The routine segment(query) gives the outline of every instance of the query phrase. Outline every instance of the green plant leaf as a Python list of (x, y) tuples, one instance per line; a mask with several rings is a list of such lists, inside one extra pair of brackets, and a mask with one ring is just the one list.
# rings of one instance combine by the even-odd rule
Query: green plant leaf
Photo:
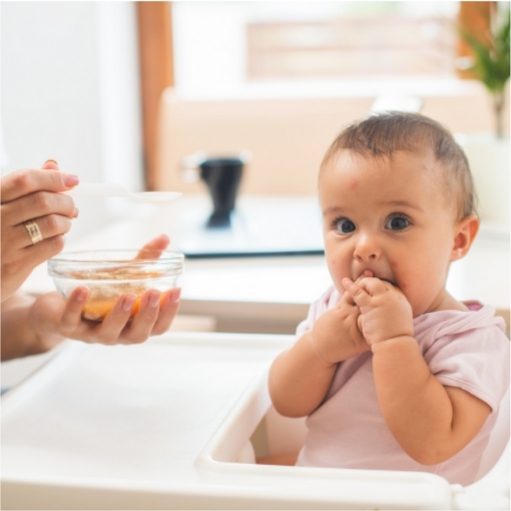
[(474, 54), (474, 63), (472, 67), (475, 75), (486, 87), (491, 93), (500, 92), (504, 89), (510, 76), (510, 14), (508, 9), (506, 11), (502, 25), (489, 34), (488, 42), (486, 42), (464, 29), (461, 30), (461, 35), (470, 46)]

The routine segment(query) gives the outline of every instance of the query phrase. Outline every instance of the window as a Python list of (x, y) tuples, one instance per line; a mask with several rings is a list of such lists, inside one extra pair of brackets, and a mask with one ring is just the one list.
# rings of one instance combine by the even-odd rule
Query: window
[(183, 91), (229, 91), (240, 87), (266, 83), (292, 83), (307, 81), (357, 80), (371, 78), (391, 79), (402, 78), (455, 79), (455, 67), (457, 34), (455, 23), (459, 2), (409, 2), (403, 1), (367, 2), (338, 2), (326, 1), (304, 2), (176, 2), (173, 9), (176, 64), (176, 87)]
[(456, 50), (456, 38), (451, 18), (438, 12), (416, 14), (404, 12), (399, 3), (386, 3), (384, 9), (370, 9), (357, 3), (358, 8), (333, 17), (311, 21), (300, 20), (247, 22), (247, 80), (260, 80), (327, 77), (388, 76), (402, 76), (425, 75), (447, 76), (453, 73)]

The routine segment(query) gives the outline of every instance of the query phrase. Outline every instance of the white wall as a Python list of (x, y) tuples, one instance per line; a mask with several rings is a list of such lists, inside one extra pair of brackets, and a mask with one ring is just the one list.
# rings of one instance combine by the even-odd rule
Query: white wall
[[(118, 181), (133, 189), (142, 187), (142, 162), (136, 28), (134, 4), (130, 2), (1, 2), (1, 118), (6, 161), (3, 172), (19, 168), (37, 167), (49, 157), (58, 160), (63, 170), (79, 175), (82, 181)], [(93, 205), (83, 199), (78, 205), (81, 214), (69, 236), (76, 236), (92, 230), (104, 222), (105, 214), (116, 214), (111, 204), (97, 203)]]

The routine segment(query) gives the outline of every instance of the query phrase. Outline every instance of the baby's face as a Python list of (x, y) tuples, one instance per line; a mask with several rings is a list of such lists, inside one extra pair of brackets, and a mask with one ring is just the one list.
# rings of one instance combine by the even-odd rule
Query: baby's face
[(319, 182), (319, 193), (323, 216), (326, 259), (336, 288), (342, 290), (341, 280), (344, 276), (355, 280), (366, 270), (371, 270), (375, 277), (386, 280), (399, 288), (405, 295), (412, 306), (414, 316), (437, 309), (445, 295), (444, 286), (452, 253), (456, 226), (454, 205), (448, 201), (442, 189), (441, 169), (430, 152), (416, 153), (398, 151), (389, 158), (363, 157), (345, 150), (332, 158), (330, 162), (322, 171)]

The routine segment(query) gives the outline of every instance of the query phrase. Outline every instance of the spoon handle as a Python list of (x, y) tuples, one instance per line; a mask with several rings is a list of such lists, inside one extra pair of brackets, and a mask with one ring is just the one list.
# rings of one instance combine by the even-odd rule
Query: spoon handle
[(81, 182), (76, 187), (70, 190), (69, 194), (74, 197), (123, 197), (138, 201), (155, 203), (158, 202), (171, 202), (183, 195), (179, 192), (166, 191), (154, 192), (149, 191), (139, 192), (131, 192), (125, 189), (123, 185), (116, 183)]
[(80, 182), (77, 186), (70, 191), (71, 195), (79, 197), (84, 196), (103, 196), (118, 197), (129, 196), (130, 194), (122, 185), (113, 183), (87, 182)]

